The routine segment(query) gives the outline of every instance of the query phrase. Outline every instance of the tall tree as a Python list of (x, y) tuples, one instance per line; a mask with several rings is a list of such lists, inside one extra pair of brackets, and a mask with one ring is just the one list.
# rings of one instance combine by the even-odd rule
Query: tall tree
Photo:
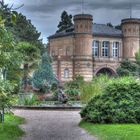
[(107, 26), (112, 27), (113, 27), (112, 23), (110, 22), (106, 24)]
[(61, 15), (61, 20), (58, 25), (57, 28), (58, 26), (58, 30), (56, 31), (57, 33), (62, 31), (72, 26), (73, 25), (72, 20), (72, 15), (67, 15), (69, 14), (65, 11), (63, 11)]
[(55, 82), (57, 82), (57, 81), (53, 73), (52, 66), (51, 67), (52, 60), (48, 54), (46, 53), (44, 53), (42, 57), (42, 60), (40, 64), (38, 69), (34, 72), (33, 77), (33, 87), (37, 88), (40, 91), (44, 93), (48, 91), (49, 90), (51, 85)]
[(9, 4), (5, 4), (4, 1), (5, 0), (1, 0), (0, 3), (0, 16), (3, 17), (1, 18), (5, 20), (5, 27), (12, 26), (12, 22), (11, 22), (13, 18), (15, 15), (13, 16), (11, 9), (8, 5)]
[[(0, 84), (0, 110), (3, 110), (3, 115), (4, 113), (4, 108), (8, 107), (10, 102), (11, 96), (12, 98), (12, 93), (14, 93), (14, 89), (16, 85), (11, 82), (11, 78), (8, 82), (7, 74), (7, 71), (11, 71), (12, 70), (16, 67), (19, 67), (21, 63), (19, 62), (22, 62), (18, 60), (20, 60), (20, 56), (16, 48), (16, 44), (12, 35), (11, 32), (7, 31), (4, 25), (4, 24), (7, 19), (2, 19), (2, 16), (0, 19), (0, 69), (1, 73)], [(3, 123), (4, 121), (4, 114), (3, 116)]]
[[(36, 27), (31, 23), (31, 20), (27, 19), (24, 15), (15, 11), (12, 11), (12, 7), (11, 7), (7, 4), (5, 4), (3, 0), (0, 3), (0, 15), (7, 20), (5, 22), (5, 27), (10, 30), (13, 34), (15, 39), (15, 41), (20, 42), (18, 41), (23, 41), (28, 42), (34, 45), (42, 50), (43, 48), (42, 38), (41, 40), (40, 37), (41, 33), (37, 31)], [(13, 21), (14, 19), (14, 24), (10, 21)]]
[(119, 30), (122, 30), (121, 25), (116, 25), (115, 28)]
[(39, 52), (40, 50), (35, 46), (27, 42), (19, 42), (18, 45), (18, 51), (19, 51), (22, 58), (23, 72), (22, 82), (23, 84), (23, 92), (26, 92), (27, 87), (28, 83), (28, 79), (29, 75), (38, 64), (38, 61), (40, 57)]

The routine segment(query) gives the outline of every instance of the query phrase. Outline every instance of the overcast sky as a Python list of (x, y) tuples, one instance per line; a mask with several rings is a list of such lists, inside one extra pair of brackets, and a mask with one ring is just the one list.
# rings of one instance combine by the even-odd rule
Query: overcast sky
[[(47, 37), (52, 34), (54, 34), (57, 29), (57, 26), (60, 20), (60, 17), (63, 10), (66, 10), (68, 13), (73, 15), (76, 14), (82, 13), (82, 0), (5, 0), (6, 3), (13, 4), (15, 8), (21, 5), (22, 4), (24, 4), (24, 6), (18, 10), (18, 11), (23, 13), (29, 20), (30, 18), (32, 22), (36, 27), (39, 32), (41, 32), (41, 37), (43, 38), (43, 42), (46, 43), (47, 41)], [(105, 24), (109, 22), (110, 22), (115, 25), (120, 24), (121, 20), (121, 19), (130, 17), (130, 5), (132, 5), (132, 17), (136, 18), (140, 18), (140, 0), (85, 0), (83, 9), (84, 13), (92, 14), (94, 19), (94, 23), (100, 23)]]

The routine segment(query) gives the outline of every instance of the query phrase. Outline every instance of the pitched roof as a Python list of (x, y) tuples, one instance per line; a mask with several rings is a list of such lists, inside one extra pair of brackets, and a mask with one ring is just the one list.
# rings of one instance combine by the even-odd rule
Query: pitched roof
[(122, 35), (122, 31), (114, 28), (115, 27), (111, 27), (104, 24), (93, 24), (93, 35), (96, 36), (96, 35), (99, 36), (106, 36), (121, 37)]
[[(114, 28), (115, 27), (111, 27), (104, 24), (93, 24), (93, 36), (102, 36), (107, 37), (105, 36), (110, 37), (122, 37), (122, 31)], [(74, 32), (74, 27), (71, 27), (69, 28), (64, 31), (59, 33), (55, 33), (55, 34), (48, 37), (49, 39), (54, 38), (67, 36), (76, 34)]]

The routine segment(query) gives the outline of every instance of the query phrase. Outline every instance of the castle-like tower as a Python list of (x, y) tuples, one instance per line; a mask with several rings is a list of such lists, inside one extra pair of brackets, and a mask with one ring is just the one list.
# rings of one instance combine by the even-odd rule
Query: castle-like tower
[(75, 41), (74, 54), (73, 58), (74, 66), (74, 75), (79, 75), (83, 76), (86, 81), (88, 81), (92, 80), (93, 72), (93, 68), (92, 51), (92, 27), (93, 23), (92, 22), (93, 20), (92, 15), (86, 14), (79, 14), (74, 16), (74, 27), (75, 37), (74, 35)]
[(116, 75), (116, 70), (119, 66), (122, 60), (127, 58), (131, 60), (135, 60), (135, 54), (140, 48), (140, 19), (132, 18), (127, 19), (123, 19), (121, 24), (122, 30), (117, 29), (113, 27), (108, 26), (105, 24), (93, 24), (93, 19), (92, 15), (86, 14), (79, 14), (74, 16), (74, 26), (72, 26), (59, 33), (55, 33), (55, 34), (48, 37), (49, 41), (48, 50), (49, 48), (49, 54), (53, 57), (53, 62), (52, 66), (53, 66), (54, 73), (59, 80), (63, 82), (71, 81), (75, 75), (79, 75), (83, 76), (85, 81), (91, 81), (94, 75), (103, 74)]
[(124, 58), (129, 58), (130, 60), (134, 60), (135, 58), (135, 53), (138, 52), (139, 48), (140, 50), (140, 19), (128, 18), (130, 19), (124, 19), (122, 20), (122, 24), (123, 40), (123, 58), (126, 59)]

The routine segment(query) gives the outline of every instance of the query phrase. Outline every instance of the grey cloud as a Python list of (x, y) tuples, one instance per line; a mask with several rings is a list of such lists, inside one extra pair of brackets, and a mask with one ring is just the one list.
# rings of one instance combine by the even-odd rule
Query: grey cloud
[[(12, 4), (13, 2), (15, 7), (19, 6), (24, 3), (24, 7), (20, 8), (18, 11), (23, 13), (28, 18), (32, 20), (32, 22), (42, 34), (42, 38), (45, 38), (44, 42), (46, 42), (46, 41), (47, 36), (52, 34), (56, 31), (58, 23), (60, 19), (61, 12), (64, 10), (69, 11), (67, 12), (73, 15), (76, 14), (81, 13), (82, 5), (82, 0), (5, 0), (6, 2)], [(139, 17), (140, 19), (140, 0), (113, 0), (84, 0), (84, 12), (92, 14), (94, 18), (94, 22), (99, 23), (104, 23), (111, 22), (114, 24), (119, 24), (121, 21), (121, 19), (126, 18), (130, 16), (129, 12), (130, 6), (131, 3), (133, 11), (133, 16), (135, 17)]]

